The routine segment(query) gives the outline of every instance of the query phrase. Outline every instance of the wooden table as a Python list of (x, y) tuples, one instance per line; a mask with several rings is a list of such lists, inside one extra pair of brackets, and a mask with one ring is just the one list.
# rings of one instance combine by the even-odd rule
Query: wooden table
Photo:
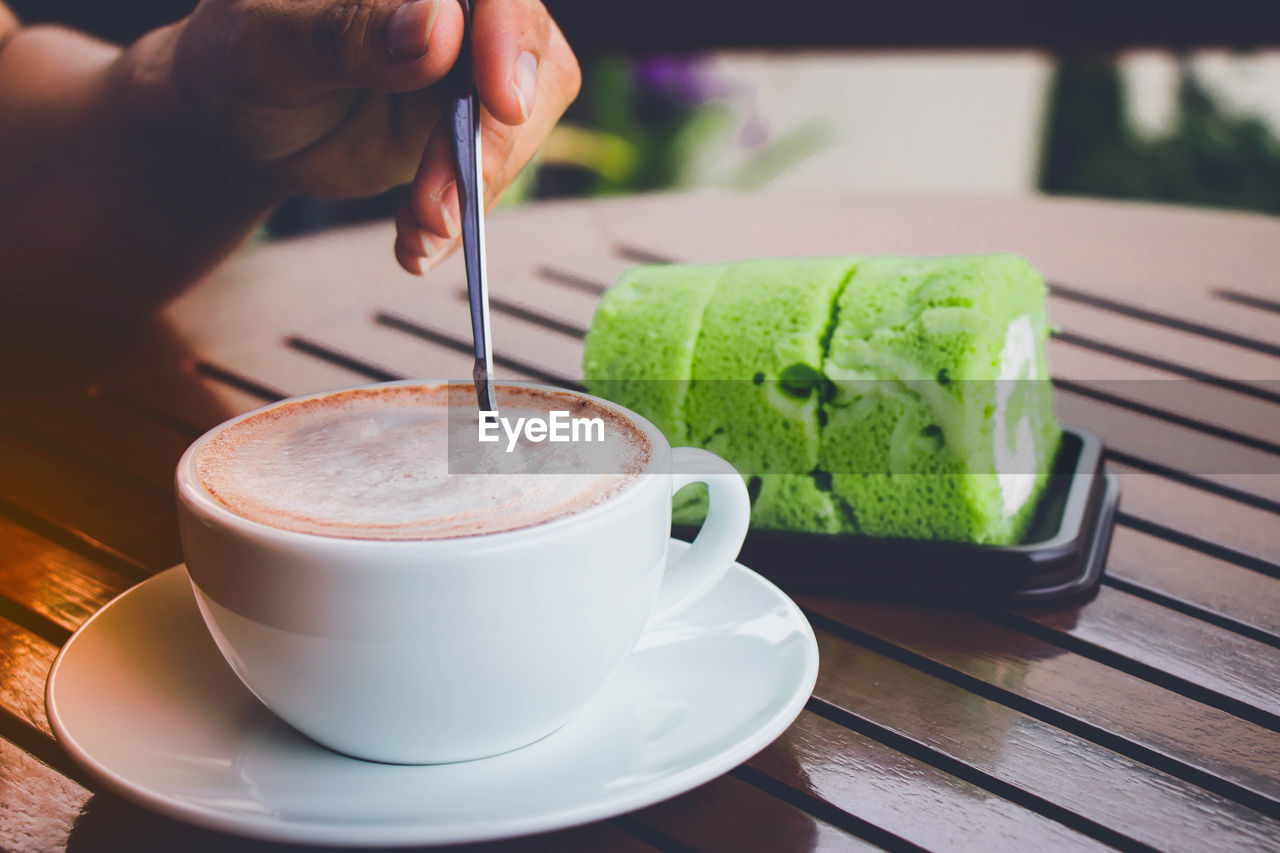
[[(1107, 466), (1122, 476), (1123, 502), (1103, 587), (1089, 603), (1046, 610), (944, 609), (800, 595), (820, 639), (822, 672), (809, 706), (783, 738), (730, 774), (669, 802), (600, 824), (499, 847), (514, 850), (767, 850), (978, 847), (988, 850), (1081, 848), (1260, 850), (1280, 848), (1280, 384), (1280, 220), (1088, 201), (739, 197), (709, 194), (531, 206), (493, 216), (490, 234), (495, 339), (501, 376), (571, 383), (578, 378), (581, 336), (598, 296), (623, 268), (640, 261), (829, 252), (956, 252), (1011, 250), (1026, 254), (1052, 280), (1051, 315), (1059, 329), (1050, 345), (1063, 419), (1100, 431), (1109, 446)], [(123, 589), (180, 560), (171, 490), (173, 463), (189, 441), (222, 418), (281, 396), (402, 376), (468, 377), (471, 362), (461, 266), (455, 258), (422, 281), (398, 273), (391, 259), (392, 227), (381, 223), (249, 250), (166, 308), (161, 323), (129, 339), (54, 326), (39, 329), (22, 359), (6, 354), (0, 440), (0, 843), (4, 849), (221, 850), (244, 843), (171, 823), (91, 786), (51, 739), (42, 687), (56, 650), (86, 618)]]

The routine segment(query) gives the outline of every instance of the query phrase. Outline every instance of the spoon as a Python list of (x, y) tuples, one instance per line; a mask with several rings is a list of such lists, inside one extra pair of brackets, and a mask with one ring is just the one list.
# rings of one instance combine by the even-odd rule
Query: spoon
[(459, 0), (466, 24), (460, 53), (452, 73), (456, 84), (451, 109), (451, 128), (454, 145), (454, 161), (461, 219), (461, 227), (475, 360), (473, 375), (479, 409), (483, 412), (496, 412), (497, 408), (492, 387), (493, 373), (485, 249), (480, 113), (473, 77), (471, 40), (472, 32), (472, 0)]

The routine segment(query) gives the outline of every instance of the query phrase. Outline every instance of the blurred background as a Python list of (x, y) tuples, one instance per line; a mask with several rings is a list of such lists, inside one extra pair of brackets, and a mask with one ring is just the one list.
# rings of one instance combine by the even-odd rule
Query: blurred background
[[(583, 92), (540, 155), (502, 202), (708, 187), (869, 193), (1068, 194), (1165, 201), (1280, 214), (1280, 3), (1202, 2), (1182, 6), (1134, 0), (1053, 5), (1031, 2), (903, 2), (887, 8), (853, 1), (795, 4), (713, 0), (653, 0), (641, 3), (548, 1), (585, 70)], [(58, 20), (122, 43), (189, 10), (190, 0), (120, 2), (19, 0), (15, 8), (26, 20)], [(302, 198), (280, 208), (267, 227), (270, 235), (290, 235), (348, 221), (391, 214), (392, 198), (335, 204)]]

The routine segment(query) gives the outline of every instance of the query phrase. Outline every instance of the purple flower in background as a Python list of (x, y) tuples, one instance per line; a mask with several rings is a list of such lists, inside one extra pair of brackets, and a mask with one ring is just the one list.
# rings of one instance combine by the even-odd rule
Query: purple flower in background
[(632, 69), (637, 87), (649, 93), (662, 97), (675, 106), (692, 107), (701, 105), (712, 99), (728, 95), (731, 89), (722, 81), (709, 72), (707, 59), (699, 56), (660, 55), (636, 60)]

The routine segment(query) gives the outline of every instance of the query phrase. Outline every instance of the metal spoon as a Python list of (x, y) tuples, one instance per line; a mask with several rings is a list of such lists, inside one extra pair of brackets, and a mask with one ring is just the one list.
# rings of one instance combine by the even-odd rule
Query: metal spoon
[(480, 411), (497, 411), (492, 385), (493, 373), (484, 238), (482, 164), (479, 106), (473, 78), (471, 41), (472, 31), (472, 0), (459, 0), (466, 23), (461, 51), (452, 73), (456, 82), (451, 112), (451, 127), (454, 145), (454, 161), (460, 210), (462, 236), (475, 358), (473, 377)]

